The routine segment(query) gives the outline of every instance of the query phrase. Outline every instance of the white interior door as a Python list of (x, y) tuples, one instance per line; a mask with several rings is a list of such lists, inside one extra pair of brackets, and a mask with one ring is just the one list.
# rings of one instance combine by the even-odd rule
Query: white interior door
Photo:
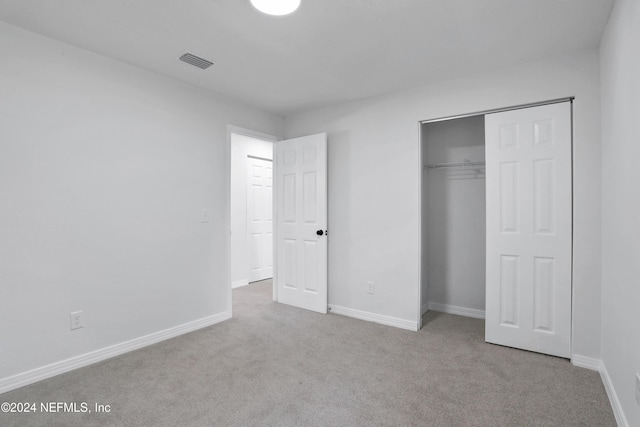
[(273, 170), (272, 161), (248, 156), (247, 161), (248, 168), (247, 215), (247, 230), (249, 254), (249, 283), (273, 277), (273, 210), (272, 206), (273, 194)]
[(487, 208), (486, 295), (486, 341), (497, 344), (568, 358), (571, 351), (572, 223), (571, 104), (567, 102), (485, 115)]
[(276, 283), (278, 302), (323, 313), (327, 312), (327, 145), (326, 134), (319, 134), (277, 142), (276, 152), (276, 273), (274, 279)]

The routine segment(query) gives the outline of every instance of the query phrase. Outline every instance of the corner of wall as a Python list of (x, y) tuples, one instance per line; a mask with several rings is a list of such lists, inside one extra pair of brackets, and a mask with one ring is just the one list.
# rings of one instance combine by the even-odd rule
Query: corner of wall
[(609, 374), (605, 364), (601, 363), (599, 371), (604, 386), (608, 397), (610, 401), (615, 418), (617, 423), (619, 427), (631, 427), (624, 413), (622, 405), (619, 398)]

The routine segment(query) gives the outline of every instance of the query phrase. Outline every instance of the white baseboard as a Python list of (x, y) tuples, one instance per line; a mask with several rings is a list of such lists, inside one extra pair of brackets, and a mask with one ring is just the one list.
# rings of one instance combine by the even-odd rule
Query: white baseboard
[(579, 367), (597, 371), (600, 371), (602, 366), (601, 360), (589, 357), (573, 354), (571, 358), (572, 365)]
[(232, 282), (232, 289), (233, 289), (248, 285), (249, 283), (248, 279), (242, 279), (244, 280), (240, 280)]
[(135, 350), (221, 322), (230, 318), (230, 312), (224, 312), (161, 331), (127, 341), (74, 357), (9, 377), (0, 379), (0, 394), (70, 371)]
[(362, 320), (369, 321), (412, 331), (418, 331), (417, 324), (418, 323), (402, 319), (363, 311), (339, 306), (333, 305), (329, 305), (329, 310), (333, 313), (355, 318)]
[(613, 411), (618, 427), (630, 427), (630, 426), (624, 414), (624, 412), (612, 383), (605, 365), (602, 362), (600, 370), (600, 375), (602, 379), (604, 386), (612, 407)]
[(607, 370), (602, 360), (574, 354), (571, 359), (572, 365), (597, 371), (599, 372), (610, 403), (618, 426), (621, 427), (630, 427), (625, 415), (610, 378)]
[(485, 319), (485, 311), (463, 307), (456, 306), (431, 302), (429, 302), (428, 306), (430, 310), (452, 314), (475, 318), (481, 319)]

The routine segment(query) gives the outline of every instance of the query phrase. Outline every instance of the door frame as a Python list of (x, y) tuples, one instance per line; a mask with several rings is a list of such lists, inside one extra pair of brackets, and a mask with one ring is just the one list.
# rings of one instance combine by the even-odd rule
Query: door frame
[(418, 193), (419, 201), (419, 230), (418, 237), (419, 241), (418, 247), (420, 266), (418, 273), (417, 324), (418, 331), (422, 328), (422, 284), (426, 270), (423, 272), (423, 227), (422, 220), (425, 209), (423, 205), (423, 185), (425, 172), (423, 162), (422, 126), (426, 124), (490, 114), (553, 104), (566, 102), (570, 102), (571, 120), (571, 163), (572, 167), (571, 174), (572, 180), (571, 184), (572, 228), (571, 258), (572, 262), (571, 273), (571, 353), (572, 354), (573, 343), (574, 313), (573, 307), (574, 295), (574, 267), (573, 263), (574, 245), (573, 233), (574, 205), (573, 197), (574, 193), (573, 124), (573, 104), (575, 96), (560, 98), (505, 107), (455, 115), (423, 120), (418, 122), (418, 145), (419, 189)]
[[(228, 285), (227, 288), (228, 293), (227, 298), (227, 311), (232, 318), (232, 287), (231, 264), (231, 176), (232, 134), (241, 135), (272, 142), (273, 144), (273, 151), (275, 154), (275, 144), (283, 138), (234, 125), (227, 124), (226, 161), (226, 173), (227, 181), (225, 184), (227, 193), (226, 197), (227, 203), (227, 215), (226, 222), (228, 232), (226, 236), (226, 252), (228, 255), (228, 260), (226, 268), (226, 273)], [(273, 294), (273, 299), (276, 300), (277, 292), (274, 279)], [(273, 160), (274, 174), (275, 172), (275, 156)], [(273, 204), (274, 214), (275, 216), (275, 204)], [(275, 239), (274, 241), (274, 249), (275, 247)]]

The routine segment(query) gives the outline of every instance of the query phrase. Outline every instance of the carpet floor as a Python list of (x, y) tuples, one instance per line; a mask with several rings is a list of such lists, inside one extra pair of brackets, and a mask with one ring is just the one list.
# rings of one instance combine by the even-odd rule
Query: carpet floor
[(111, 406), (109, 413), (60, 413), (0, 414), (0, 426), (13, 426), (376, 426), (616, 426), (615, 420), (598, 372), (572, 366), (568, 360), (484, 343), (484, 324), (481, 320), (434, 312), (427, 313), (421, 332), (411, 332), (333, 314), (322, 315), (275, 303), (271, 299), (271, 283), (269, 279), (233, 291), (233, 318), (216, 325), (33, 384), (0, 396), (2, 402), (59, 402), (87, 402), (91, 410), (95, 403)]

